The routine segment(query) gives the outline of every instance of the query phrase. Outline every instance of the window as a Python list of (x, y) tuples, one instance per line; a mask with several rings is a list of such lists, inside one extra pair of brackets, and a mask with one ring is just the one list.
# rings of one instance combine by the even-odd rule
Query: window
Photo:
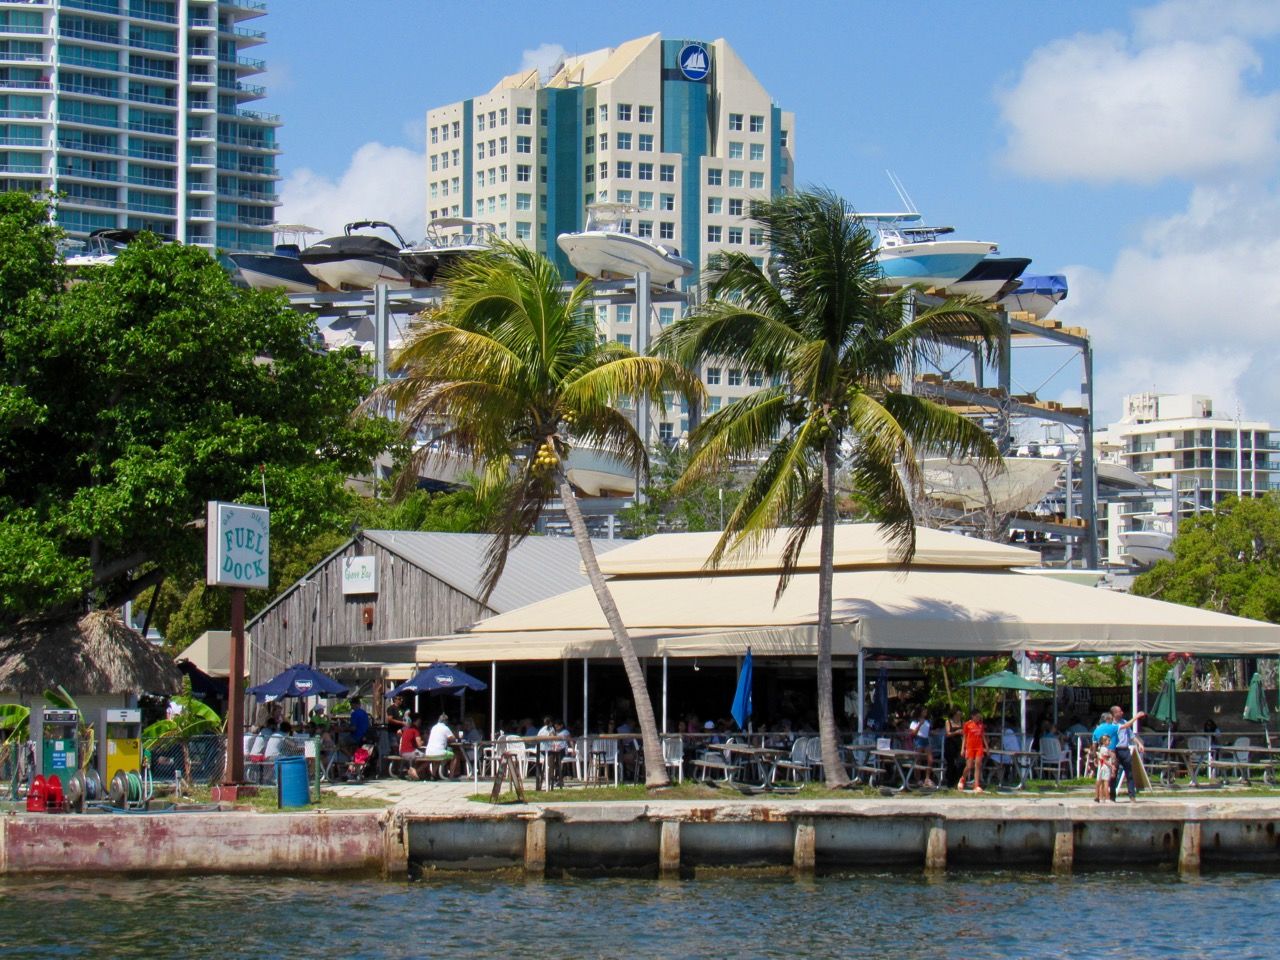
[(607, 305), (599, 304), (596, 308), (596, 320), (599, 325), (603, 325), (607, 324)]
[(532, 136), (521, 136), (515, 138), (516, 145), (515, 152), (518, 154), (527, 154), (531, 153), (532, 140)]
[(642, 134), (638, 135), (638, 150), (641, 152), (653, 152), (654, 148), (654, 139), (652, 134)]
[(659, 422), (659, 438), (661, 442), (670, 443), (674, 441), (674, 431), (673, 424), (669, 422)]
[(619, 189), (616, 194), (616, 199), (619, 204), (630, 204), (632, 200), (632, 191), (628, 189)]
[(485, 172), (480, 170), (477, 174), (477, 186), (481, 188), (485, 187)]
[(638, 122), (643, 123), (652, 123), (654, 118), (653, 105), (640, 105), (638, 108)]
[(430, 142), (434, 144), (438, 143), (438, 128), (434, 126), (430, 128)]
[(707, 173), (707, 184), (710, 186), (718, 186), (722, 185), (722, 170), (718, 168), (708, 168)]
[(504, 136), (499, 139), (500, 152), (502, 155), (506, 155), (508, 152), (508, 138)]
[(516, 107), (516, 125), (531, 125), (532, 112), (530, 107)]
[(708, 398), (708, 403), (707, 408), (709, 413), (716, 413), (721, 409), (722, 403), (722, 397), (718, 396), (712, 396)]
[(504, 107), (500, 111), (500, 124), (504, 126), (508, 124), (508, 109)]
[[(619, 345), (627, 348), (631, 348), (632, 336), (629, 334), (623, 334), (621, 333), (616, 335), (616, 341)], [(629, 404), (629, 397), (628, 399), (628, 406)]]
[(604, 180), (608, 179), (608, 162), (601, 162), (599, 165), (599, 179)]
[(588, 106), (585, 111), (585, 125), (589, 126), (593, 126), (595, 121), (595, 111), (594, 107)]
[(720, 197), (707, 197), (706, 209), (707, 213), (713, 215), (718, 215), (722, 213), (723, 202)]
[(483, 141), (479, 141), (477, 147), (477, 159), (485, 159), (486, 155), (486, 143)]
[(664, 193), (660, 195), (660, 209), (666, 211), (674, 211), (674, 194)]
[(588, 135), (584, 141), (585, 154), (593, 154), (595, 151), (595, 139), (594, 135)]
[(516, 224), (516, 239), (529, 239), (531, 236), (531, 223), (524, 221), (518, 221)]
[(750, 160), (755, 161), (764, 161), (764, 144), (754, 143), (750, 145)]
[(763, 374), (759, 371), (749, 371), (747, 377), (749, 387), (763, 387)]
[(637, 236), (643, 238), (653, 238), (653, 225), (652, 221), (639, 221), (637, 227)]
[(619, 161), (616, 166), (617, 170), (616, 174), (617, 178), (626, 179), (630, 179), (632, 174), (632, 161)]
[(718, 243), (722, 242), (722, 227), (718, 225), (711, 225), (707, 227), (707, 241), (710, 243)]
[[(489, 111), (488, 116), (488, 122), (491, 129), (497, 126), (497, 113), (494, 111)], [(505, 108), (502, 112), (502, 123), (506, 124), (506, 111)]]
[(765, 119), (763, 115), (751, 115), (750, 120), (750, 132), (755, 133), (760, 133), (764, 132), (765, 126)]
[(477, 114), (477, 131), (485, 131), (485, 114), (482, 112)]
[(721, 368), (707, 368), (705, 381), (707, 385), (719, 385), (721, 382)]
[(628, 132), (618, 132), (616, 140), (616, 149), (621, 150), (630, 150), (632, 147), (632, 135)]
[(764, 175), (762, 172), (754, 171), (750, 173), (749, 184), (751, 189), (758, 190), (764, 189)]
[(600, 122), (607, 122), (608, 118), (608, 104), (600, 104), (598, 108), (598, 113)]
[(619, 324), (630, 324), (632, 321), (632, 305), (620, 305), (616, 307), (616, 322)]
[(438, 155), (432, 154), (430, 158), (430, 168), (432, 172), (437, 171), (438, 167)]
[[(508, 180), (508, 169), (505, 165), (497, 169), (499, 170), (499, 179), (501, 183), (506, 183)], [(490, 183), (492, 184), (492, 177), (491, 175)]]
[(743, 143), (739, 141), (731, 141), (729, 144), (728, 159), (743, 159), (744, 153)]
[(454, 138), (460, 138), (461, 134), (461, 126), (460, 121), (453, 121), (452, 126), (452, 134)]
[(540, 110), (540, 126), (547, 126), (548, 122), (548, 111), (545, 107)]
[(449, 127), (447, 123), (440, 126), (441, 141), (447, 141), (449, 137)]
[(617, 120), (622, 121), (630, 121), (632, 118), (632, 104), (620, 103), (617, 106)]
[(764, 233), (763, 228), (751, 228), (749, 231), (749, 241), (751, 245), (759, 246), (764, 244)]
[(670, 324), (674, 321), (674, 307), (659, 307), (658, 312), (660, 326), (666, 326)]
[(540, 138), (540, 154), (544, 156), (548, 154), (548, 138), (544, 136)]
[(729, 227), (727, 236), (728, 236), (728, 244), (742, 244), (743, 232), (741, 227)]
[(516, 182), (531, 182), (532, 167), (528, 164), (519, 164), (516, 168)]
[(638, 195), (638, 201), (637, 206), (642, 210), (650, 210), (654, 209), (654, 194), (650, 191), (640, 191)]
[(458, 166), (460, 163), (460, 149), (456, 149), (452, 151), (452, 162), (454, 166)]
[(742, 217), (743, 213), (743, 199), (730, 199), (728, 202), (728, 212), (730, 216)]
[(598, 138), (599, 142), (599, 148), (602, 152), (608, 149), (608, 133), (600, 133)]
[(548, 170), (546, 165), (540, 165), (538, 169), (539, 171), (539, 182), (544, 184), (548, 183)]
[(515, 210), (530, 210), (532, 196), (528, 193), (516, 193)]
[(728, 117), (728, 129), (731, 131), (743, 131), (743, 114), (739, 113), (730, 113)]
[(675, 178), (675, 168), (674, 164), (660, 164), (659, 180), (663, 182), (674, 182)]
[(649, 162), (640, 162), (638, 165), (638, 179), (642, 180), (653, 181), (653, 164)]
[(729, 386), (741, 386), (742, 382), (742, 372), (738, 369), (729, 369), (728, 374), (727, 382)]
[(585, 182), (592, 183), (595, 181), (595, 164), (587, 164), (585, 168)]
[(674, 224), (671, 222), (664, 221), (659, 224), (659, 238), (665, 240), (670, 240), (674, 239)]
[(741, 188), (744, 182), (742, 170), (729, 170), (728, 186), (732, 188)]

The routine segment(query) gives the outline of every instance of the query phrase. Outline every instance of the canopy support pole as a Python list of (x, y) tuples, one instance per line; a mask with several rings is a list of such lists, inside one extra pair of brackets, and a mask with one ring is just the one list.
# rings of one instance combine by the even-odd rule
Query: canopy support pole
[(589, 658), (584, 656), (583, 659), (583, 720), (582, 733), (585, 738), (588, 733), (588, 697), (589, 689), (588, 682), (589, 668), (588, 664)]
[(568, 718), (568, 664), (567, 660), (562, 660), (562, 708), (560, 714), (561, 720), (567, 724)]
[(666, 734), (668, 730), (668, 655), (664, 653), (662, 659), (662, 704), (661, 733)]
[(490, 694), (490, 741), (496, 741), (497, 737), (497, 711), (496, 704), (497, 682), (497, 660), (492, 660), (491, 665)]
[[(974, 709), (975, 697), (975, 692), (974, 688), (971, 684), (968, 688), (969, 704), (969, 711), (971, 715)], [(975, 664), (975, 658), (970, 656), (970, 685), (976, 677)]]
[[(1131, 664), (1131, 692), (1132, 710), (1130, 714), (1131, 719), (1136, 718), (1139, 711), (1139, 653), (1135, 651)], [(1138, 734), (1137, 725), (1135, 724), (1133, 733)]]
[(865, 659), (864, 650), (859, 646), (857, 657), (857, 682), (858, 686), (857, 707), (857, 724), (858, 734), (865, 733)]
[(1058, 693), (1057, 672), (1056, 664), (1058, 658), (1054, 654), (1051, 658), (1051, 667), (1053, 696), (1052, 711), (1052, 720), (1055, 730), (1059, 723)]

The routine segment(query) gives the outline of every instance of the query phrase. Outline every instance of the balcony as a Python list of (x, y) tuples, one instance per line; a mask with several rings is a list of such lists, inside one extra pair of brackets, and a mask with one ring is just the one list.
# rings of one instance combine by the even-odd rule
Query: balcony
[[(9, 110), (0, 110), (0, 119), (9, 119), (30, 120), (45, 121), (46, 115), (41, 111), (17, 110)], [(73, 118), (62, 118), (65, 119), (75, 119)]]
[(277, 142), (257, 139), (240, 137), (234, 138), (219, 135), (218, 142), (224, 145), (271, 153), (281, 153), (281, 148)]
[(282, 123), (280, 115), (250, 110), (240, 110), (236, 115), (238, 118), (266, 124), (279, 125)]
[(28, 36), (49, 37), (49, 28), (45, 25), (11, 24), (0, 25), (0, 34), (19, 34)]
[(230, 8), (249, 15), (250, 18), (260, 16), (266, 13), (267, 6), (264, 0), (222, 0), (221, 7), (226, 8)]
[(59, 206), (68, 205), (83, 207), (90, 207), (114, 209), (126, 209), (126, 204), (122, 201), (84, 196), (64, 193), (59, 201)]
[(131, 64), (128, 68), (128, 73), (137, 76), (143, 76), (162, 80), (173, 83), (176, 83), (178, 79), (176, 69), (162, 70), (157, 68), (137, 66)]
[(212, 30), (215, 25), (213, 20), (206, 18), (191, 17), (188, 22), (190, 30)]
[(0, 146), (42, 150), (47, 149), (46, 141), (39, 139), (21, 138), (17, 137), (0, 136)]
[(148, 11), (131, 7), (128, 14), (131, 18), (176, 25), (179, 22), (176, 16), (152, 11)]
[(59, 25), (59, 38), (68, 38), (115, 46), (120, 43), (120, 37), (118, 33), (107, 33), (100, 31), (90, 31)]
[(178, 54), (178, 49), (176, 41), (171, 43), (161, 43), (139, 39), (131, 38), (128, 41), (128, 46), (133, 48), (172, 54)]
[(176, 108), (178, 104), (176, 98), (170, 97), (159, 97), (133, 92), (127, 93), (127, 99), (132, 102), (141, 103), (172, 108)]
[(0, 89), (37, 90), (51, 90), (51, 82), (45, 79), (37, 80), (15, 80), (0, 78)]
[(101, 182), (124, 182), (122, 177), (118, 173), (105, 171), (95, 171), (90, 169), (65, 167), (58, 169), (56, 175), (60, 178), (78, 179)]
[(176, 137), (176, 127), (172, 126), (155, 124), (138, 121), (127, 121), (127, 128), (131, 131), (154, 135), (163, 136), (171, 138)]
[(61, 150), (65, 150), (107, 155), (120, 156), (125, 155), (125, 151), (118, 146), (71, 140), (66, 140), (59, 138), (58, 145)]
[(215, 59), (215, 52), (206, 47), (202, 47), (188, 46), (188, 56), (192, 59), (207, 59), (211, 60)]
[(51, 65), (51, 59), (49, 54), (43, 53), (36, 54), (32, 53), (15, 53), (0, 51), (0, 63), (19, 64), (34, 64), (46, 66)]
[(0, 173), (23, 175), (36, 178), (43, 178), (46, 174), (46, 168), (42, 166), (33, 166), (13, 164), (0, 164)]
[(130, 147), (127, 152), (127, 156), (131, 158), (155, 163), (170, 164), (176, 163), (176, 154), (167, 154), (154, 151), (147, 151)]
[(119, 3), (115, 0), (63, 0), (63, 7), (117, 16), (121, 15)]

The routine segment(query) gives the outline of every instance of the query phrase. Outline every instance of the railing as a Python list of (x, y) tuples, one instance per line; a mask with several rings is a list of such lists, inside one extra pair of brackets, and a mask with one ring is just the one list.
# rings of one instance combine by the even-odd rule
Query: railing
[(116, 45), (121, 41), (118, 33), (112, 34), (95, 31), (90, 31), (59, 25), (59, 37), (88, 40), (94, 42)]
[(59, 57), (59, 65), (106, 71), (121, 72), (122, 68), (118, 61), (106, 61), (80, 57), (62, 52)]
[(100, 181), (117, 182), (123, 182), (123, 178), (117, 173), (71, 168), (59, 168), (56, 176)]
[(13, 80), (0, 78), (0, 88), (19, 89), (33, 89), (46, 90), (51, 89), (51, 82), (47, 80)]
[(126, 205), (122, 201), (91, 197), (67, 193), (61, 198), (61, 202), (81, 206), (94, 206), (115, 209), (125, 209)]
[(262, 41), (266, 40), (266, 31), (254, 30), (246, 28), (236, 27), (231, 31), (233, 35), (240, 38), (249, 40)]
[(49, 28), (45, 25), (10, 24), (0, 25), (0, 33), (14, 33), (37, 36), (47, 36)]
[(57, 142), (60, 149), (120, 156), (125, 155), (125, 151), (117, 145), (99, 144), (82, 141), (68, 140), (60, 138)]
[(128, 67), (128, 72), (133, 75), (145, 76), (165, 80), (171, 82), (177, 82), (177, 77), (176, 70), (162, 70), (157, 68), (138, 66), (131, 64)]
[(266, 69), (266, 63), (264, 59), (241, 57), (237, 57), (234, 62), (238, 66), (244, 67), (255, 70), (261, 71)]
[(13, 53), (0, 51), (0, 62), (11, 63), (35, 63), (44, 65), (48, 65), (50, 61), (49, 55), (44, 53), (35, 54), (31, 53)]
[(176, 25), (179, 22), (176, 16), (131, 7), (128, 12), (128, 16), (137, 19), (143, 19), (151, 21)]
[(45, 114), (41, 111), (9, 110), (0, 110), (0, 119), (45, 120)]
[(126, 178), (129, 184), (136, 185), (158, 189), (171, 190), (175, 190), (177, 185), (175, 181), (158, 178), (135, 175), (130, 175)]
[(45, 141), (38, 139), (11, 137), (0, 137), (0, 146), (9, 146), (24, 147), (36, 149), (46, 149), (47, 145)]
[(60, 79), (58, 86), (59, 91), (91, 96), (114, 99), (118, 97), (118, 87), (101, 87), (82, 84)]
[(254, 12), (265, 12), (267, 5), (263, 0), (222, 0), (222, 5)]
[(144, 151), (140, 149), (130, 148), (127, 153), (127, 156), (134, 159), (139, 159), (154, 162), (171, 164), (176, 162), (176, 154), (172, 153), (163, 153), (152, 151)]
[(129, 47), (167, 53), (176, 54), (178, 50), (176, 42), (172, 43), (160, 43), (160, 42), (131, 38), (127, 41)]
[(268, 123), (279, 123), (281, 120), (280, 115), (276, 114), (250, 110), (241, 110), (235, 115), (241, 118), (254, 121)]
[(188, 109), (195, 110), (213, 110), (212, 102), (206, 97), (188, 97)]
[(6, 173), (21, 174), (36, 177), (42, 177), (45, 173), (45, 168), (42, 166), (32, 166), (12, 164), (0, 164), (0, 173)]
[(165, 125), (147, 123), (140, 121), (127, 121), (127, 128), (132, 131), (167, 136), (172, 137), (176, 137), (176, 127)]
[(191, 17), (188, 22), (190, 28), (195, 29), (212, 29), (215, 22), (207, 18), (201, 18)]
[(130, 101), (155, 105), (170, 107), (177, 107), (177, 102), (175, 98), (167, 98), (155, 97), (150, 95), (131, 92), (126, 95)]
[(113, 0), (64, 0), (63, 6), (70, 8), (115, 15), (121, 15), (119, 4)]

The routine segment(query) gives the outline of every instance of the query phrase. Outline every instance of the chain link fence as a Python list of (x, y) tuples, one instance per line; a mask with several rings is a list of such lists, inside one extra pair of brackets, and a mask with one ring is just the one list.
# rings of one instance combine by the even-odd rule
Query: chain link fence
[[(226, 759), (226, 738), (221, 735), (200, 735), (185, 741), (172, 737), (159, 739), (150, 745), (152, 777), (157, 789), (172, 789), (177, 779), (188, 786), (208, 786), (223, 782)], [(278, 755), (263, 761), (250, 761), (249, 749), (245, 750), (245, 777), (249, 783), (273, 784), (275, 779), (274, 757), (307, 756), (308, 779), (314, 782), (318, 740), (306, 737), (285, 736), (278, 738)], [(308, 751), (309, 743), (315, 745)]]

